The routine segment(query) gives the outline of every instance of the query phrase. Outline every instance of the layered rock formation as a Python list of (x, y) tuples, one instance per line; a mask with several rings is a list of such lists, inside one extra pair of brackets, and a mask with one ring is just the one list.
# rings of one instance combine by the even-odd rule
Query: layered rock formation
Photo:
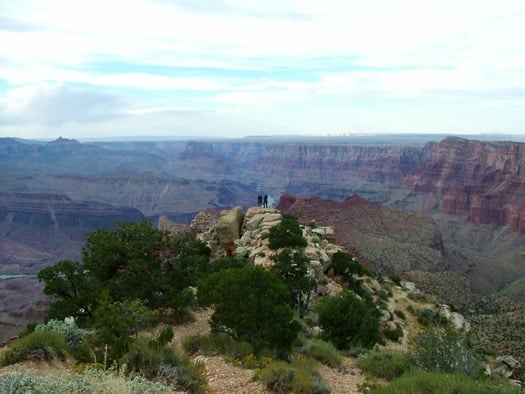
[(113, 226), (117, 220), (128, 221), (144, 220), (144, 216), (138, 210), (127, 207), (115, 207), (97, 202), (75, 201), (64, 195), (16, 193), (0, 193), (0, 236), (2, 248), (0, 273), (10, 274), (25, 273), (23, 274), (35, 273), (46, 265), (60, 259), (77, 259), (80, 255), (80, 248), (84, 240), (84, 234), (100, 228)]
[(522, 196), (525, 192), (525, 144), (505, 142), (497, 143), (474, 141), (450, 137), (438, 144), (432, 143), (425, 147), (424, 159), (412, 173), (404, 179), (404, 184), (412, 190), (407, 200), (416, 199), (422, 201), (420, 207), (423, 212), (439, 211), (445, 214), (465, 216), (468, 221), (477, 225), (488, 224), (498, 226), (506, 226), (509, 231), (525, 232), (525, 201)]

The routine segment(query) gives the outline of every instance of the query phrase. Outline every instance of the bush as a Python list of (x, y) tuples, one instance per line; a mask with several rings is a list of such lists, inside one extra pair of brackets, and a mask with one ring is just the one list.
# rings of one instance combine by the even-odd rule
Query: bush
[(437, 373), (432, 373), (421, 371), (413, 371), (415, 372), (405, 374), (388, 385), (383, 387), (378, 387), (371, 393), (376, 394), (396, 394), (419, 393), (446, 394), (460, 393), (463, 394), (508, 394), (520, 392), (515, 389), (513, 389), (499, 385), (491, 381), (476, 381), (464, 375)]
[(299, 252), (287, 247), (282, 249), (280, 252), (270, 258), (274, 263), (271, 269), (286, 285), (289, 289), (291, 294), (291, 304), (295, 306), (300, 319), (304, 317), (308, 310), (311, 297), (317, 285), (316, 279), (308, 274), (308, 266), (310, 262), (310, 258), (303, 252)]
[(435, 322), (437, 315), (433, 310), (426, 308), (418, 310), (417, 309), (416, 314), (418, 323), (425, 327), (429, 326), (430, 325), (434, 322)]
[(247, 260), (239, 257), (227, 256), (229, 257), (222, 257), (215, 260), (210, 264), (210, 272), (217, 272), (225, 269), (236, 268), (241, 268), (247, 265)]
[(416, 338), (416, 345), (409, 357), (413, 364), (429, 372), (460, 373), (467, 375), (473, 378), (477, 378), (480, 371), (480, 367), (476, 359), (476, 354), (472, 351), (468, 345), (466, 335), (451, 328), (444, 329), (438, 328), (430, 328)]
[(346, 252), (338, 251), (333, 256), (331, 260), (335, 275), (343, 275), (346, 279), (353, 274), (356, 274), (360, 276), (366, 275), (367, 276), (371, 276), (370, 271), (366, 269), (363, 265), (361, 265), (357, 259)]
[(2, 366), (10, 365), (26, 359), (38, 359), (51, 360), (56, 357), (64, 361), (69, 349), (64, 339), (60, 334), (53, 332), (34, 332), (21, 338), (14, 340), (1, 355), (0, 364)]
[(108, 353), (110, 360), (116, 360), (129, 350), (129, 347), (132, 341), (132, 336), (137, 337), (140, 331), (151, 326), (158, 312), (149, 309), (142, 301), (138, 300), (118, 302), (114, 302), (103, 295), (99, 305), (94, 313), (94, 326), (96, 330), (94, 336), (94, 343), (102, 347), (108, 346)]
[(400, 376), (410, 368), (410, 364), (406, 357), (402, 353), (386, 350), (382, 350), (380, 351), (373, 351), (364, 355), (358, 359), (358, 366), (368, 373), (375, 377), (384, 379), (391, 380)]
[(362, 301), (349, 291), (344, 291), (338, 295), (326, 297), (318, 305), (319, 325), (323, 330), (322, 337), (327, 340), (332, 341), (338, 349), (347, 349), (355, 346), (370, 348), (381, 338), (378, 311), (370, 299)]
[(138, 337), (132, 344), (129, 351), (121, 357), (120, 364), (125, 365), (125, 369), (132, 373), (139, 374), (148, 378), (152, 378), (159, 377), (165, 380), (168, 384), (173, 385), (180, 389), (194, 393), (199, 392), (203, 392), (206, 381), (203, 365), (191, 361), (187, 356), (171, 347), (163, 345), (158, 339), (153, 339)]
[(113, 371), (106, 371), (93, 369), (89, 369), (82, 373), (71, 373), (59, 378), (57, 377), (48, 377), (29, 375), (25, 375), (18, 373), (11, 373), (0, 376), (0, 393), (20, 394), (25, 393), (45, 394), (49, 393), (58, 394), (85, 393), (126, 394), (144, 393), (153, 394), (167, 394), (173, 392), (168, 386), (159, 382), (153, 383), (141, 377), (136, 376), (129, 378), (113, 373)]
[(277, 393), (287, 393), (291, 391), (299, 393), (327, 394), (331, 392), (325, 385), (319, 373), (312, 367), (311, 363), (303, 362), (299, 362), (292, 364), (287, 363), (283, 361), (274, 361), (257, 373), (256, 378), (262, 382), (269, 389)]
[(281, 222), (269, 229), (269, 245), (270, 249), (275, 250), (286, 247), (295, 248), (303, 248), (307, 246), (307, 242), (303, 235), (303, 233), (297, 219), (293, 216), (284, 213)]
[(383, 330), (383, 333), (384, 337), (391, 341), (397, 342), (404, 335), (402, 327), (400, 325), (396, 324), (396, 328), (394, 329), (387, 329)]
[(299, 353), (303, 354), (312, 358), (328, 366), (334, 368), (338, 368), (342, 366), (342, 359), (341, 355), (335, 346), (331, 342), (327, 342), (323, 340), (319, 339), (306, 339), (303, 345), (298, 350)]
[(233, 359), (240, 360), (248, 355), (252, 354), (254, 350), (253, 346), (249, 343), (245, 341), (238, 341), (227, 335), (223, 334), (210, 334), (206, 335), (188, 336), (183, 343), (183, 347), (185, 351), (191, 354), (201, 351), (207, 355), (223, 355)]
[(198, 292), (199, 302), (205, 306), (213, 305), (215, 310), (209, 322), (213, 333), (225, 333), (237, 340), (242, 340), (251, 343), (257, 353), (265, 348), (269, 348), (284, 356), (288, 354), (295, 339), (300, 329), (299, 323), (294, 320), (294, 312), (290, 305), (290, 292), (283, 282), (273, 273), (268, 271), (261, 267), (246, 266), (240, 269), (229, 269), (210, 275), (199, 282)]
[(166, 364), (161, 365), (160, 373), (159, 376), (169, 383), (176, 386), (178, 389), (191, 394), (202, 394), (207, 393), (207, 381), (205, 367), (204, 363), (192, 360), (188, 357), (181, 354), (180, 356), (179, 363), (177, 366)]
[(391, 281), (395, 283), (396, 285), (401, 287), (402, 285), (402, 281), (401, 277), (397, 274), (394, 274), (390, 276)]
[(63, 321), (59, 320), (51, 319), (45, 323), (39, 324), (35, 327), (35, 332), (41, 332), (50, 331), (55, 332), (61, 335), (65, 340), (68, 345), (73, 351), (77, 349), (84, 343), (85, 339), (85, 331), (79, 328), (74, 321), (68, 322)]
[(403, 320), (406, 320), (406, 316), (404, 312), (402, 310), (396, 309), (395, 311), (394, 309), (394, 314), (398, 317)]

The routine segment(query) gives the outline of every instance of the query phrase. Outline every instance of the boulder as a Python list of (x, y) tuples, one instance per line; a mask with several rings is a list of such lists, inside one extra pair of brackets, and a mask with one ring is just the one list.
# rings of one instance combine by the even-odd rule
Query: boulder
[(218, 216), (218, 212), (211, 208), (210, 208), (203, 211), (199, 212), (191, 222), (189, 228), (198, 234), (208, 232), (215, 224), (217, 220)]
[(312, 229), (312, 232), (320, 237), (320, 239), (325, 239), (331, 242), (335, 242), (335, 232), (334, 227), (330, 226), (327, 226), (323, 227), (317, 227)]
[(515, 369), (520, 368), (521, 366), (520, 362), (515, 359), (511, 356), (507, 355), (497, 357), (496, 362), (497, 360), (497, 365), (492, 372), (510, 379), (513, 374)]
[(219, 242), (225, 250), (227, 255), (232, 255), (235, 248), (235, 243), (240, 237), (242, 224), (244, 217), (244, 213), (241, 207), (237, 206), (229, 210), (220, 211), (220, 215), (214, 227)]

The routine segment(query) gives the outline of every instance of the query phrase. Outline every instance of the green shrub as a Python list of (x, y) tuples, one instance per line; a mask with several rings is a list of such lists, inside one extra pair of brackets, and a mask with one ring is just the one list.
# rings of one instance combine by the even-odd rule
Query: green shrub
[(410, 364), (403, 353), (387, 350), (379, 350), (377, 351), (372, 351), (358, 358), (358, 366), (368, 373), (375, 377), (384, 379), (391, 380), (400, 376), (410, 368)]
[(53, 332), (34, 332), (26, 336), (14, 340), (2, 354), (0, 361), (0, 365), (4, 366), (16, 363), (26, 359), (39, 359), (50, 360), (54, 358), (58, 358), (63, 361), (69, 350), (67, 344), (64, 339), (60, 334)]
[(271, 259), (274, 263), (270, 270), (275, 273), (286, 285), (289, 288), (291, 296), (291, 305), (294, 305), (300, 318), (304, 317), (308, 310), (312, 294), (317, 285), (316, 279), (308, 274), (308, 267), (311, 259), (303, 252), (294, 250), (287, 247), (271, 257)]
[(390, 280), (396, 284), (396, 285), (401, 287), (402, 285), (402, 281), (401, 277), (397, 274), (394, 274), (390, 276)]
[(377, 294), (380, 299), (384, 301), (388, 301), (388, 299), (392, 296), (390, 292), (390, 295), (389, 292), (384, 289), (381, 289)]
[(207, 355), (223, 355), (233, 359), (240, 360), (248, 355), (253, 354), (254, 350), (253, 346), (249, 342), (236, 340), (229, 336), (224, 334), (215, 334), (211, 333), (206, 335), (198, 335), (186, 337), (183, 342), (183, 349), (190, 354), (194, 354), (200, 351)]
[(228, 269), (210, 275), (199, 282), (198, 292), (199, 302), (205, 306), (213, 306), (215, 310), (209, 322), (213, 333), (225, 333), (236, 339), (251, 343), (256, 353), (265, 348), (270, 348), (284, 357), (289, 353), (300, 329), (300, 325), (294, 318), (294, 312), (290, 305), (290, 291), (282, 281), (273, 273), (261, 267), (248, 266), (238, 269)]
[(139, 376), (127, 377), (115, 374), (113, 371), (106, 371), (93, 369), (89, 369), (82, 373), (71, 373), (61, 377), (54, 377), (30, 375), (25, 375), (18, 373), (11, 373), (0, 376), (0, 393), (19, 394), (31, 393), (38, 394), (45, 394), (49, 393), (58, 394), (87, 393), (122, 394), (134, 394), (138, 393), (159, 394), (167, 394), (173, 392), (168, 386), (160, 382), (153, 383)]
[(128, 372), (151, 378), (159, 377), (163, 379), (169, 384), (183, 390), (195, 393), (203, 392), (206, 381), (203, 364), (192, 362), (187, 355), (169, 346), (166, 346), (160, 343), (158, 339), (154, 339), (139, 337), (132, 344), (129, 351), (121, 357), (120, 362)]
[(178, 389), (188, 393), (197, 394), (202, 394), (207, 393), (206, 386), (207, 388), (207, 383), (205, 367), (204, 363), (190, 360), (188, 357), (182, 357), (178, 366), (167, 364), (162, 364), (158, 376)]
[(404, 312), (402, 310), (396, 309), (395, 311), (394, 309), (394, 314), (398, 317), (403, 320), (406, 320), (406, 316)]
[(411, 300), (418, 302), (423, 303), (428, 301), (426, 297), (422, 292), (417, 291), (413, 291), (409, 293), (408, 293), (407, 297)]
[(85, 331), (79, 328), (74, 321), (68, 322), (63, 321), (59, 320), (51, 319), (45, 323), (39, 324), (35, 327), (35, 332), (41, 332), (50, 331), (55, 332), (61, 335), (65, 340), (68, 345), (73, 351), (80, 347), (84, 343), (85, 339)]
[(363, 301), (358, 298), (350, 291), (345, 291), (336, 296), (325, 297), (318, 305), (319, 324), (323, 331), (322, 338), (331, 341), (335, 344), (338, 349), (347, 349), (355, 346), (370, 348), (381, 338), (378, 311), (369, 298)]
[(174, 335), (173, 328), (168, 326), (163, 329), (159, 334), (157, 338), (157, 342), (161, 345), (165, 345), (169, 344), (172, 340)]
[(241, 268), (247, 265), (247, 260), (237, 257), (231, 256), (226, 257), (222, 257), (215, 260), (210, 264), (210, 272), (217, 272), (225, 269), (234, 268)]
[(331, 342), (327, 342), (323, 340), (319, 339), (306, 339), (303, 344), (298, 350), (300, 353), (310, 357), (320, 362), (333, 368), (338, 368), (342, 366), (342, 358), (340, 353), (337, 349)]
[(444, 329), (435, 327), (427, 330), (416, 338), (416, 345), (409, 355), (411, 362), (417, 366), (429, 372), (460, 373), (467, 375), (474, 378), (478, 377), (480, 371), (480, 367), (476, 359), (476, 354), (469, 346), (466, 335), (451, 328)]
[(299, 362), (292, 364), (281, 361), (274, 361), (257, 373), (256, 378), (262, 382), (267, 388), (277, 393), (287, 393), (291, 391), (298, 393), (327, 394), (331, 392), (325, 385), (319, 373), (313, 368), (311, 363), (303, 362)]
[(282, 220), (276, 225), (269, 229), (269, 245), (270, 249), (275, 250), (285, 247), (296, 248), (303, 248), (307, 246), (307, 242), (303, 235), (303, 233), (297, 218), (291, 215), (283, 214)]
[(269, 389), (278, 393), (287, 393), (292, 389), (294, 374), (294, 370), (291, 365), (283, 361), (275, 361), (257, 373), (256, 377)]
[(421, 393), (444, 394), (454, 394), (458, 393), (465, 394), (508, 394), (520, 392), (518, 390), (499, 385), (494, 382), (486, 380), (477, 381), (461, 374), (456, 374), (432, 373), (421, 371), (416, 371), (406, 374), (395, 380), (387, 386), (379, 387), (375, 388), (372, 392), (374, 394), (417, 394)]
[(117, 360), (128, 351), (132, 341), (132, 337), (137, 337), (139, 332), (146, 328), (151, 327), (158, 312), (150, 309), (140, 300), (115, 302), (103, 295), (97, 308), (94, 313), (94, 325), (95, 331), (93, 340), (95, 344), (102, 348), (108, 347), (108, 355), (110, 360)]
[(137, 373), (146, 377), (151, 378), (159, 374), (161, 364), (165, 363), (170, 364), (176, 364), (177, 361), (173, 353), (170, 348), (160, 346), (150, 339), (139, 337), (131, 343), (130, 350), (120, 358), (120, 365), (126, 365), (127, 370), (133, 373)]
[(391, 341), (395, 342), (399, 340), (399, 338), (402, 338), (404, 334), (401, 326), (397, 324), (395, 329), (387, 329), (383, 330), (383, 333), (384, 337)]
[(353, 274), (356, 274), (360, 276), (371, 276), (370, 271), (365, 268), (356, 258), (345, 252), (339, 251), (332, 256), (332, 266), (334, 270), (334, 274), (339, 275), (343, 275), (347, 277)]
[(426, 308), (425, 308), (416, 311), (417, 320), (419, 324), (426, 327), (430, 325), (434, 322), (435, 322), (437, 315), (433, 310)]

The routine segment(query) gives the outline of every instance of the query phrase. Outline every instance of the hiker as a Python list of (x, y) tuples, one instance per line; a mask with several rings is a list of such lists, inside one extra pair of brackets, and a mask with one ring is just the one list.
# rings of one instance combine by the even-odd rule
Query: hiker
[(264, 195), (264, 201), (263, 205), (266, 209), (268, 206), (268, 195)]
[(262, 205), (263, 199), (262, 195), (259, 195), (258, 198), (258, 207), (261, 207)]

